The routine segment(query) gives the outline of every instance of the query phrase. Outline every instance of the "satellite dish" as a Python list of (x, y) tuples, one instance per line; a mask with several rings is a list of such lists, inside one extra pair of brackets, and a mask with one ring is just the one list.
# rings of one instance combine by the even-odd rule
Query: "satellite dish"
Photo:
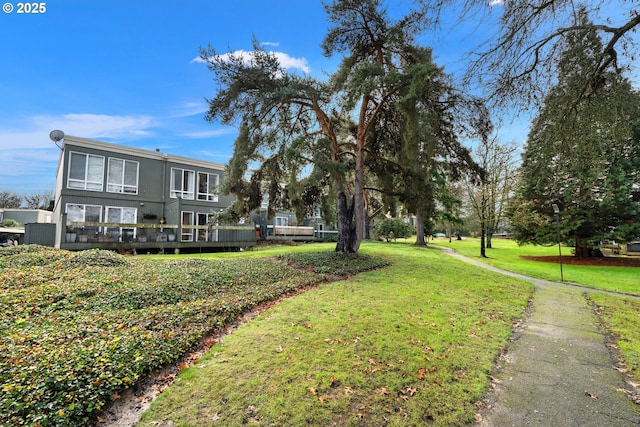
[(65, 135), (63, 131), (59, 130), (52, 130), (49, 135), (50, 139), (54, 142), (56, 146), (62, 150), (62, 146), (58, 143), (63, 140)]
[(50, 132), (49, 136), (51, 140), (57, 143), (64, 139), (65, 134), (64, 133), (63, 131), (59, 130), (54, 130)]

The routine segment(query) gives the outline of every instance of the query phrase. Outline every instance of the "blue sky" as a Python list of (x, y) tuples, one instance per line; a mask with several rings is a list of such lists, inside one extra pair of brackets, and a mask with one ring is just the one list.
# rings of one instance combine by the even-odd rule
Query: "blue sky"
[[(210, 43), (220, 52), (231, 50), (250, 50), (252, 35), (265, 44), (265, 49), (277, 52), (292, 69), (322, 78), (324, 72), (333, 72), (340, 58), (324, 58), (320, 48), (327, 26), (321, 2), (317, 0), (111, 0), (53, 0), (45, 2), (46, 12), (38, 14), (17, 14), (17, 1), (10, 0), (15, 11), (0, 14), (0, 33), (2, 60), (0, 70), (0, 191), (12, 191), (21, 194), (55, 188), (55, 173), (60, 151), (49, 138), (49, 131), (60, 128), (67, 134), (153, 150), (157, 148), (167, 153), (223, 163), (230, 158), (237, 130), (215, 123), (208, 123), (203, 118), (206, 107), (205, 97), (213, 97), (215, 93), (212, 75), (198, 59), (199, 48)], [(433, 44), (437, 63), (449, 71), (459, 69), (464, 52), (478, 42), (476, 28), (470, 23), (451, 31), (429, 37), (429, 44)], [(503, 138), (521, 143), (526, 136), (527, 124), (518, 122), (504, 131)], [(394, 0), (394, 8), (412, 4), (410, 0)]]

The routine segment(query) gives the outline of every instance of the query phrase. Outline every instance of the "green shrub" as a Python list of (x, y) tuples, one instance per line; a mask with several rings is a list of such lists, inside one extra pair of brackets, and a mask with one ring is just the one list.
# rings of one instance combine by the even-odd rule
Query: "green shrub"
[(413, 232), (413, 227), (401, 219), (395, 218), (384, 218), (380, 220), (376, 220), (376, 225), (373, 233), (380, 239), (384, 239), (388, 242), (401, 238), (407, 238), (411, 236)]

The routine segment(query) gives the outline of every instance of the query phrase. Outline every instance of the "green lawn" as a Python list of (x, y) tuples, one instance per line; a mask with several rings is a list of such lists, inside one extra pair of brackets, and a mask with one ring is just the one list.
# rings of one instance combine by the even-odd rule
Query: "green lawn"
[[(493, 249), (487, 249), (488, 258), (482, 260), (479, 256), (479, 239), (466, 239), (449, 243), (447, 239), (437, 239), (432, 243), (453, 248), (459, 253), (474, 258), (503, 269), (549, 280), (558, 281), (560, 277), (559, 264), (553, 264), (524, 260), (519, 255), (559, 255), (557, 246), (546, 247), (529, 245), (520, 247), (513, 241), (501, 239), (493, 240)], [(612, 333), (623, 358), (630, 372), (636, 379), (640, 379), (640, 300), (589, 292), (589, 297), (597, 309), (603, 322), (604, 328)], [(640, 295), (640, 268), (622, 267), (604, 267), (564, 265), (563, 268), (565, 280), (585, 287), (624, 293), (630, 295)], [(570, 256), (570, 248), (562, 247), (565, 256)]]
[[(0, 425), (83, 425), (111, 398), (159, 365), (177, 358), (208, 331), (226, 323), (257, 304), (302, 287), (319, 284), (325, 277), (366, 272), (330, 283), (324, 283), (276, 305), (223, 340), (194, 366), (183, 371), (176, 383), (161, 395), (139, 425), (148, 427), (169, 419), (176, 426), (261, 424), (276, 425), (404, 426), (409, 425), (459, 426), (474, 419), (475, 403), (484, 396), (495, 359), (510, 338), (512, 321), (520, 316), (534, 288), (526, 282), (496, 274), (453, 259), (435, 248), (419, 248), (409, 244), (365, 242), (359, 256), (344, 258), (333, 253), (334, 243), (260, 247), (236, 253), (123, 257), (102, 251), (73, 253), (45, 248), (20, 247), (0, 250), (0, 345)], [(640, 362), (640, 306), (637, 301), (591, 293), (591, 300), (614, 335), (631, 372), (638, 377)], [(522, 247), (499, 239), (488, 252), (490, 264), (553, 281), (559, 278), (558, 265), (521, 260), (520, 254), (555, 254), (558, 248)], [(588, 286), (638, 293), (638, 270), (566, 266), (565, 279)], [(459, 252), (477, 257), (478, 241), (467, 239), (450, 243)], [(446, 238), (434, 242), (448, 246)], [(388, 267), (370, 270), (387, 262)]]
[[(438, 238), (429, 243), (454, 248), (458, 253), (487, 263), (503, 269), (538, 278), (554, 281), (560, 281), (560, 273), (559, 264), (538, 262), (522, 259), (520, 255), (558, 255), (558, 246), (547, 247), (530, 245), (518, 246), (514, 241), (506, 239), (492, 239), (492, 248), (486, 250), (487, 258), (480, 258), (479, 253), (480, 244), (479, 239), (465, 238), (461, 241), (453, 240), (450, 244), (447, 238)], [(569, 265), (563, 264), (563, 271), (564, 281), (588, 287), (633, 295), (640, 295), (640, 272), (638, 268), (628, 267), (609, 267)], [(571, 256), (571, 248), (562, 247), (564, 257)]]
[(450, 258), (436, 249), (420, 248), (404, 244), (364, 243), (361, 253), (388, 259), (393, 265), (384, 269), (362, 273), (349, 279), (326, 284), (280, 303), (227, 337), (196, 364), (182, 373), (177, 382), (160, 396), (138, 425), (151, 426), (170, 419), (175, 426), (260, 424), (265, 425), (283, 425), (395, 426), (420, 425), (459, 426), (473, 419), (476, 401), (482, 398), (489, 384), (489, 375), (495, 359), (511, 334), (511, 323), (523, 313), (533, 287), (525, 282), (481, 270)]

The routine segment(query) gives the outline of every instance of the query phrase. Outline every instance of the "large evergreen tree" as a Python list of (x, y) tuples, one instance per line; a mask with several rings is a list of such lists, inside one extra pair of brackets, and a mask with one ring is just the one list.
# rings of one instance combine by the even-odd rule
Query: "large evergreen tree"
[[(563, 54), (559, 57), (557, 82), (545, 99), (544, 107), (533, 123), (523, 155), (522, 172), (522, 184), (511, 214), (519, 242), (547, 243), (556, 242), (556, 233), (552, 204), (557, 204), (561, 211), (563, 241), (576, 246), (576, 256), (598, 255), (597, 247), (600, 240), (606, 237), (632, 239), (640, 233), (640, 142), (638, 130), (640, 126), (640, 95), (627, 80), (614, 70), (603, 72), (594, 81), (592, 71), (602, 49), (602, 42), (590, 25), (585, 13), (581, 12), (584, 30), (569, 35)], [(577, 96), (586, 86), (589, 90), (585, 96)]]
[[(336, 251), (356, 252), (365, 234), (366, 212), (366, 183), (390, 171), (382, 167), (376, 169), (371, 162), (372, 157), (385, 158), (379, 165), (404, 164), (398, 171), (413, 178), (411, 190), (416, 194), (416, 188), (429, 183), (424, 178), (424, 168), (415, 161), (423, 147), (432, 144), (427, 138), (438, 139), (445, 151), (423, 150), (429, 158), (451, 154), (468, 160), (468, 153), (458, 143), (450, 128), (453, 100), (444, 100), (445, 89), (427, 90), (431, 81), (438, 88), (443, 74), (432, 62), (430, 51), (416, 45), (414, 38), (423, 20), (415, 13), (396, 21), (389, 18), (378, 0), (339, 0), (325, 6), (331, 26), (322, 46), (326, 55), (342, 54), (342, 63), (328, 82), (321, 82), (311, 78), (287, 73), (274, 56), (264, 51), (256, 40), (250, 60), (241, 55), (221, 55), (210, 47), (200, 52), (220, 87), (210, 103), (207, 119), (243, 125), (229, 167), (226, 190), (238, 194), (238, 203), (233, 209), (238, 213), (245, 213), (259, 206), (263, 193), (268, 193), (270, 208), (293, 207), (300, 211), (311, 203), (327, 202), (327, 194), (335, 195), (339, 238)], [(426, 187), (421, 194), (426, 200), (414, 210), (423, 209), (433, 196)], [(433, 132), (419, 132), (418, 128), (428, 122)], [(250, 166), (254, 169), (248, 183), (244, 176)], [(412, 87), (421, 88), (419, 92), (412, 92)]]

